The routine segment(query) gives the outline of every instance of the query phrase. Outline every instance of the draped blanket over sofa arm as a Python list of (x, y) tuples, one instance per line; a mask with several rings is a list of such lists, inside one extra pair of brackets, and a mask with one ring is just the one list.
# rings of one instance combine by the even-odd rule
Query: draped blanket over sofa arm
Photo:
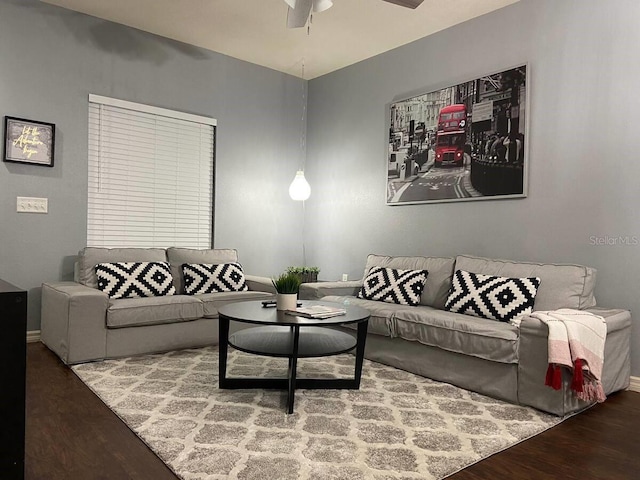
[[(528, 316), (523, 318), (520, 327), (518, 375), (518, 395), (519, 403), (562, 415), (581, 409), (590, 404), (578, 400), (571, 390), (572, 375), (567, 371), (562, 372), (562, 384), (560, 390), (555, 390), (545, 385), (545, 378), (548, 367), (548, 330), (545, 324), (536, 318)], [(598, 308), (594, 307), (584, 310), (603, 317), (607, 324), (602, 380), (604, 391), (607, 395), (616, 391), (626, 389), (630, 382), (630, 343), (631, 315), (628, 310)]]

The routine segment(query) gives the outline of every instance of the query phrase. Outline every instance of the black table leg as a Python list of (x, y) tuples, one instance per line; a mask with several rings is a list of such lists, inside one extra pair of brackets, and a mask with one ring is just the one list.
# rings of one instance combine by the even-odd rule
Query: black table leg
[(219, 321), (219, 388), (227, 388), (226, 373), (227, 364), (228, 346), (229, 324), (229, 319), (220, 316)]
[(291, 356), (289, 359), (289, 373), (288, 398), (287, 402), (288, 414), (292, 414), (294, 409), (296, 378), (297, 361), (299, 342), (299, 335), (300, 333), (299, 326), (292, 327), (294, 336), (293, 343), (293, 350)]
[(368, 325), (368, 319), (358, 323), (357, 337), (356, 354), (355, 371), (354, 380), (355, 384), (354, 388), (359, 389), (360, 385), (363, 363), (366, 341)]

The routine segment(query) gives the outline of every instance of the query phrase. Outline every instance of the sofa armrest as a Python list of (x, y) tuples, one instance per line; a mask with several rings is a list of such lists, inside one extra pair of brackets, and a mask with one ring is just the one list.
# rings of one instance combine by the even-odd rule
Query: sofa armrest
[(356, 296), (363, 284), (362, 280), (355, 280), (353, 281), (347, 281), (304, 283), (300, 286), (299, 298), (307, 300), (319, 299), (326, 296)]
[(249, 275), (245, 275), (245, 280), (248, 287), (250, 291), (260, 291), (275, 294), (276, 291), (271, 278), (258, 276)]
[(545, 385), (546, 372), (548, 367), (548, 328), (544, 323), (534, 317), (524, 316), (521, 321), (519, 339), (518, 372), (518, 402), (559, 416), (563, 416), (587, 406), (587, 403), (579, 401), (570, 391), (571, 376), (568, 372), (562, 371), (562, 385), (559, 391)]
[[(607, 338), (611, 333), (631, 327), (631, 315), (628, 310), (618, 309), (613, 309), (598, 307), (593, 307), (583, 310), (586, 312), (603, 317), (607, 325)], [(521, 335), (530, 335), (544, 338), (546, 342), (548, 336), (548, 329), (546, 325), (536, 318), (528, 316), (524, 316), (521, 322), (520, 329)]]
[[(570, 390), (571, 374), (567, 371), (563, 371), (563, 380), (561, 389), (556, 391), (544, 384), (548, 363), (548, 328), (542, 321), (526, 315), (520, 325), (518, 376), (518, 395), (520, 403), (560, 415), (565, 415), (585, 407), (589, 403), (578, 400)], [(605, 342), (604, 361), (602, 376), (602, 382), (606, 394), (626, 388), (629, 383), (630, 368), (629, 355), (629, 341), (631, 326), (630, 312), (626, 310), (614, 309), (591, 308), (586, 311), (602, 316), (607, 324), (607, 337)]]
[(79, 363), (85, 361), (101, 359), (106, 356), (106, 314), (109, 303), (109, 299), (106, 294), (96, 289), (85, 286), (75, 282), (43, 283), (42, 293), (41, 340), (67, 364)]

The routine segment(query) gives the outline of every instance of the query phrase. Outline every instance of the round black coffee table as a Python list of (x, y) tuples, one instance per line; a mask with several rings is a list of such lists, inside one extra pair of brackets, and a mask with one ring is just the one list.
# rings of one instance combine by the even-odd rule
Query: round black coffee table
[[(225, 389), (256, 388), (288, 390), (287, 412), (293, 413), (295, 388), (330, 389), (358, 389), (360, 385), (369, 314), (366, 309), (355, 306), (344, 307), (347, 314), (323, 319), (315, 319), (291, 315), (271, 307), (264, 308), (259, 300), (229, 304), (219, 308), (219, 387)], [(289, 358), (288, 378), (231, 378), (226, 376), (228, 348), (229, 345), (239, 350), (253, 354)], [(329, 356), (347, 352), (356, 348), (354, 379), (296, 379), (297, 358)], [(245, 329), (229, 335), (229, 321), (234, 321), (259, 325), (255, 327)], [(332, 327), (357, 323), (357, 333), (355, 337), (349, 333), (328, 327)], [(316, 305), (339, 306), (334, 303), (318, 301), (304, 301), (303, 306)]]

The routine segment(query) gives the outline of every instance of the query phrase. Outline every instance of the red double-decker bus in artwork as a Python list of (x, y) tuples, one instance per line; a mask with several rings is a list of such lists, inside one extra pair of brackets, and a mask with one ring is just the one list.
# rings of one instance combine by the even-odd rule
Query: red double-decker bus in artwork
[(446, 165), (451, 165), (462, 166), (464, 162), (464, 151), (466, 140), (467, 111), (465, 104), (453, 104), (440, 109), (435, 148), (435, 166), (438, 167)]

